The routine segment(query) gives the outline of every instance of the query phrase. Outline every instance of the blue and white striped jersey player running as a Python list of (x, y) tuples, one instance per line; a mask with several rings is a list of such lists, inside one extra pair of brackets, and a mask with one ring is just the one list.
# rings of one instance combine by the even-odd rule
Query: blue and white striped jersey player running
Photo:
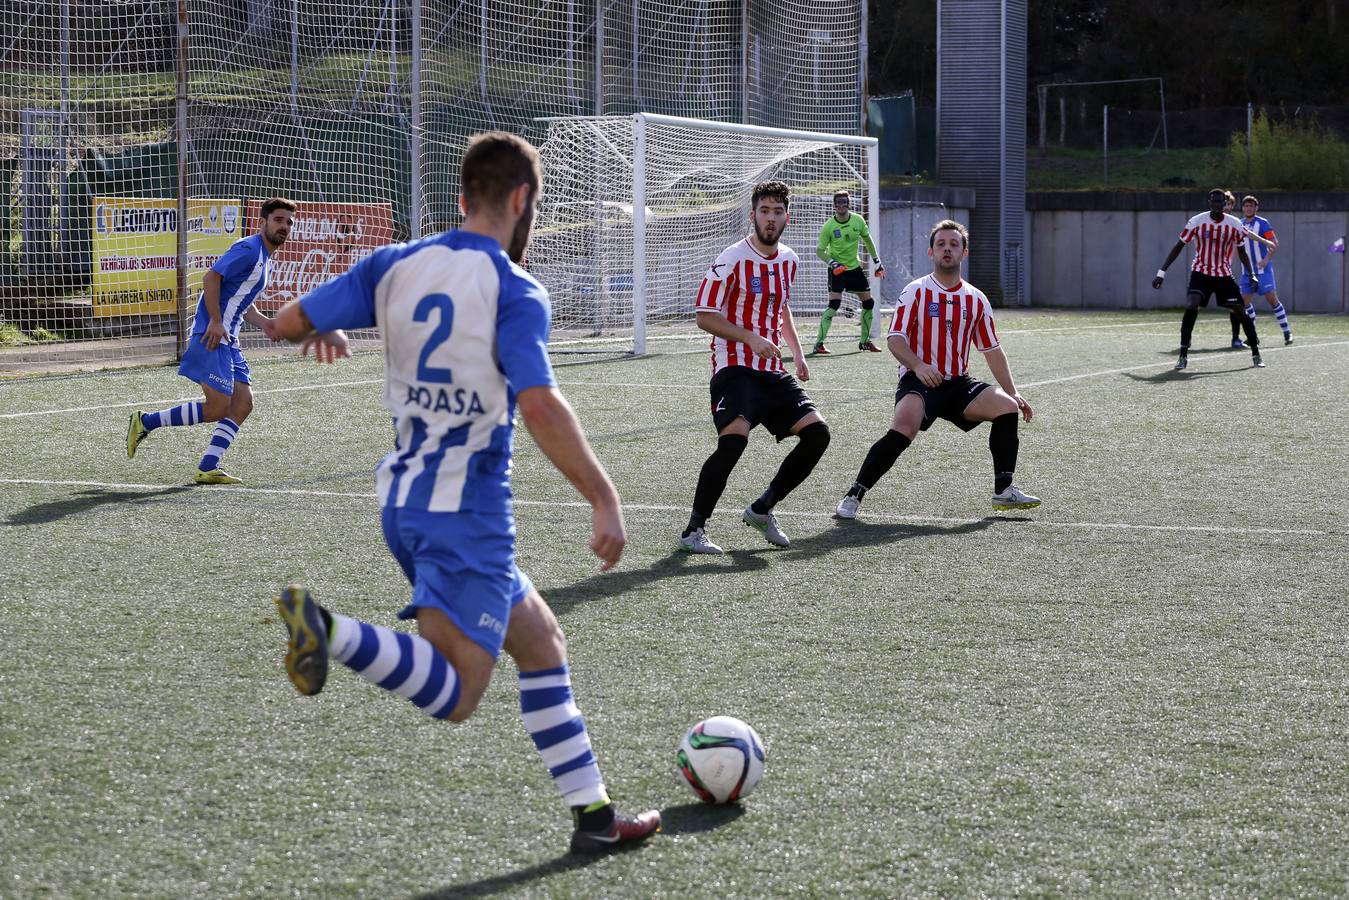
[(546, 351), (551, 309), (545, 289), (514, 263), (524, 256), (541, 181), (537, 153), (528, 141), (497, 131), (472, 139), (463, 162), (461, 207), (467, 215), (462, 229), (377, 251), (349, 271), (282, 309), (277, 320), (280, 337), (302, 341), (326, 362), (347, 353), (344, 328), (379, 327), (385, 346), (385, 405), (395, 418), (396, 444), (377, 469), (385, 540), (412, 585), (412, 599), (399, 617), (417, 620), (416, 636), (344, 617), (320, 607), (304, 587), (288, 587), (276, 602), (289, 630), (287, 673), (301, 694), (318, 693), (326, 678), (329, 656), (437, 718), (465, 721), (479, 705), (502, 647), (518, 664), (523, 722), (576, 821), (572, 852), (596, 852), (648, 837), (661, 825), (658, 810), (632, 817), (617, 815), (610, 801), (581, 715), (572, 697), (564, 636), (550, 609), (516, 564), (510, 481), (513, 418), (516, 406), (540, 448), (593, 506), (591, 547), (608, 569), (618, 561), (626, 539), (619, 497), (556, 384)]
[(133, 412), (127, 428), (127, 457), (134, 457), (140, 443), (155, 429), (165, 426), (190, 426), (205, 422), (217, 423), (193, 480), (202, 484), (236, 484), (242, 481), (219, 468), (220, 459), (236, 439), (240, 427), (253, 409), (250, 369), (240, 350), (238, 335), (244, 320), (261, 328), (270, 340), (277, 340), (273, 321), (253, 306), (266, 285), (271, 255), (287, 240), (298, 205), (280, 196), (266, 201), (260, 209), (260, 232), (235, 242), (205, 273), (192, 331), (178, 369), (180, 374), (201, 386), (205, 400), (186, 402), (158, 412)]

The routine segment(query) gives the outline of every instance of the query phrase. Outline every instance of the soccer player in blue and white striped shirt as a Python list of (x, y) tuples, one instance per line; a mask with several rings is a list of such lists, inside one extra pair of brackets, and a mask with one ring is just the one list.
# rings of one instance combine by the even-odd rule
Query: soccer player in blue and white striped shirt
[(1245, 306), (1244, 313), (1253, 323), (1257, 317), (1253, 300), (1256, 293), (1262, 294), (1270, 306), (1283, 333), (1285, 345), (1291, 344), (1293, 340), (1286, 310), (1278, 296), (1272, 258), (1278, 247), (1277, 237), (1269, 221), (1259, 215), (1259, 203), (1256, 197), (1247, 194), (1242, 201), (1242, 225), (1249, 235), (1245, 242), (1248, 254), (1255, 270), (1244, 272), (1240, 281), (1240, 288)]
[(155, 429), (165, 426), (190, 426), (205, 422), (217, 423), (193, 480), (202, 484), (236, 484), (242, 481), (220, 468), (220, 458), (228, 450), (253, 407), (250, 370), (239, 348), (238, 334), (244, 320), (262, 329), (269, 339), (276, 340), (273, 321), (252, 305), (266, 286), (271, 257), (288, 238), (297, 206), (293, 201), (280, 197), (267, 200), (260, 209), (260, 232), (235, 242), (206, 272), (191, 335), (179, 367), (179, 373), (201, 386), (205, 400), (187, 402), (159, 412), (145, 413), (137, 411), (131, 415), (127, 433), (127, 457), (134, 457), (140, 443)]
[(542, 179), (537, 153), (527, 141), (495, 131), (471, 139), (463, 161), (461, 206), (466, 217), (461, 229), (381, 250), (277, 313), (277, 332), (327, 362), (348, 352), (344, 329), (378, 326), (385, 344), (385, 405), (395, 419), (395, 446), (378, 467), (377, 480), (385, 540), (412, 585), (412, 600), (399, 616), (417, 621), (417, 636), (348, 618), (321, 608), (305, 588), (290, 586), (276, 602), (290, 633), (286, 671), (301, 694), (316, 694), (325, 684), (329, 656), (437, 718), (463, 722), (476, 710), (503, 646), (519, 667), (520, 706), (526, 728), (576, 820), (572, 852), (595, 852), (647, 838), (661, 825), (658, 810), (632, 817), (617, 815), (607, 794), (583, 719), (573, 699), (563, 633), (551, 610), (516, 563), (510, 473), (515, 408), (542, 451), (592, 505), (592, 548), (606, 570), (618, 562), (627, 538), (617, 491), (592, 451), (568, 402), (558, 391), (547, 353), (550, 307), (546, 290), (519, 266), (529, 238)]

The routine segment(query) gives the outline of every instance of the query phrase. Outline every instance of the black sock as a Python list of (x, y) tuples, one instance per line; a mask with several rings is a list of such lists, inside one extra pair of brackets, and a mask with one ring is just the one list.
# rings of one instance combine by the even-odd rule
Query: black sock
[(868, 489), (859, 482), (855, 482), (848, 491), (846, 496), (854, 497), (859, 500), (863, 499)]
[(1187, 306), (1183, 315), (1181, 329), (1181, 354), (1187, 354), (1191, 343), (1193, 329), (1199, 313), (1198, 307), (1193, 307)]
[(1251, 349), (1253, 354), (1258, 351), (1259, 342), (1255, 322), (1243, 314), (1241, 317), (1241, 323), (1245, 332), (1247, 346)]
[(612, 828), (615, 817), (615, 811), (612, 803), (608, 803), (596, 810), (587, 811), (586, 806), (576, 806), (572, 807), (577, 827), (584, 831), (605, 832)]
[(911, 443), (911, 439), (892, 429), (872, 445), (867, 454), (856, 478), (856, 483), (866, 490), (872, 489), (879, 480), (893, 465), (899, 456)]
[(778, 501), (771, 483), (763, 494), (751, 504), (752, 511), (759, 515), (763, 515), (769, 512)]
[(753, 511), (761, 515), (770, 511), (775, 504), (786, 497), (807, 478), (828, 447), (831, 435), (827, 423), (815, 422), (802, 429), (797, 435), (799, 439), (797, 445), (788, 453), (764, 494), (751, 505)]
[(692, 514), (683, 536), (701, 527), (712, 513), (725, 488), (729, 476), (748, 443), (747, 437), (736, 434), (727, 434), (719, 437), (716, 450), (706, 460), (700, 472), (695, 492)]
[(1234, 341), (1238, 339), (1242, 326), (1240, 319), (1245, 319), (1244, 313), (1239, 313), (1233, 310), (1230, 314), (1232, 337)]
[(1018, 413), (1006, 413), (993, 420), (989, 437), (989, 447), (992, 455), (994, 472), (994, 493), (1000, 493), (1005, 490), (1012, 484), (1019, 444), (1018, 431)]

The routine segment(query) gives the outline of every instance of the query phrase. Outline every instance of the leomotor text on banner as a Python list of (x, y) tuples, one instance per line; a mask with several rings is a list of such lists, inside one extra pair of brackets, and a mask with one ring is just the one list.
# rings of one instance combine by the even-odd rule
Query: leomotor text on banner
[[(170, 198), (95, 197), (92, 202), (93, 315), (97, 317), (166, 314), (175, 314), (178, 218), (177, 200)], [(239, 199), (196, 199), (187, 203), (188, 303), (192, 303), (200, 289), (205, 272), (237, 240), (244, 236)]]
[[(373, 251), (393, 241), (393, 220), (392, 205), (387, 203), (344, 203), (300, 202), (287, 240), (271, 259), (267, 287), (257, 301), (259, 308), (271, 312), (290, 300), (303, 295), (328, 280), (346, 271)], [(246, 200), (244, 209), (247, 234), (255, 233), (260, 226), (261, 200)]]

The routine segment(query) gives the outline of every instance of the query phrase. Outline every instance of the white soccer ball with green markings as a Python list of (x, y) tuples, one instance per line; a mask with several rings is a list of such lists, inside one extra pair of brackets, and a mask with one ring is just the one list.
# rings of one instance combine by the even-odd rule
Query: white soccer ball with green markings
[(677, 752), (677, 765), (679, 772), (697, 796), (705, 802), (715, 804), (735, 802), (747, 796), (757, 787), (765, 772), (765, 752), (763, 742), (753, 728), (741, 720), (730, 716), (717, 716), (698, 722), (684, 735)]

